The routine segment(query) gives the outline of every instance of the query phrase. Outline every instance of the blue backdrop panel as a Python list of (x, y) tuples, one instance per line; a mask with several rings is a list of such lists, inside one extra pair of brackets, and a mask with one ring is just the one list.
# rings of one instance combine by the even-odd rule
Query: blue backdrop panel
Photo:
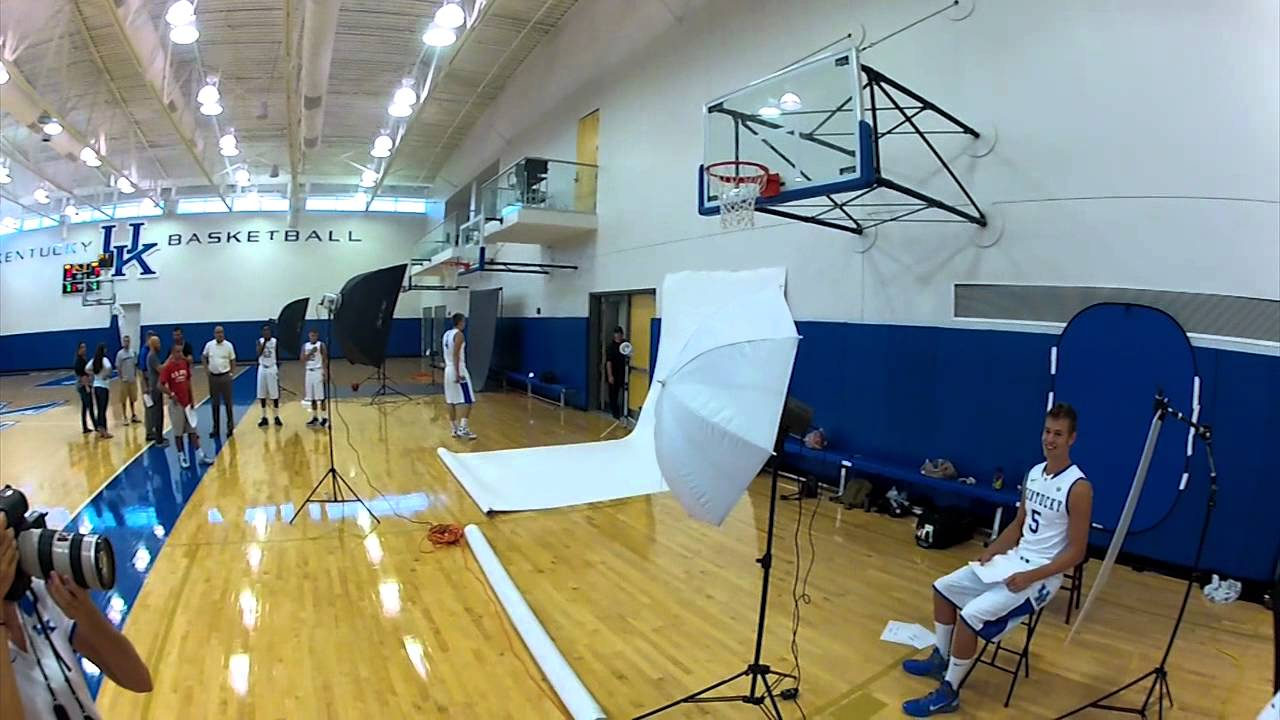
[[(1055, 401), (1071, 403), (1079, 412), (1080, 432), (1071, 455), (1093, 481), (1094, 493), (1093, 523), (1107, 530), (1114, 530), (1128, 496), (1153, 415), (1153, 397), (1161, 389), (1176, 408), (1190, 415), (1194, 407), (1195, 355), (1185, 332), (1171, 316), (1152, 307), (1104, 302), (1081, 311), (1068, 324), (1059, 338), (1054, 391)], [(1187, 426), (1171, 420), (1164, 425), (1130, 529), (1133, 534), (1152, 529), (1172, 512), (1187, 463)]]

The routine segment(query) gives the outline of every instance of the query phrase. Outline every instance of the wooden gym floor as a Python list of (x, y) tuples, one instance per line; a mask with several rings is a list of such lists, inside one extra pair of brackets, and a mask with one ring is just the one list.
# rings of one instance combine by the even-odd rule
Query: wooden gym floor
[[(483, 517), (440, 461), (435, 447), (482, 450), (592, 440), (609, 424), (606, 418), (529, 401), (519, 395), (485, 394), (472, 415), (480, 439), (469, 446), (451, 438), (439, 395), (373, 406), (357, 400), (342, 400), (334, 434), (336, 465), (382, 519), (380, 525), (351, 505), (304, 511), (292, 527), (286, 521), (327, 467), (325, 434), (305, 427), (306, 413), (296, 402), (284, 403), (285, 428), (258, 429), (256, 408), (242, 414), (234, 440), (224, 446), (159, 553), (124, 628), (153, 670), (156, 691), (139, 697), (105, 682), (98, 703), (107, 718), (567, 718), (464, 547), (431, 548), (423, 527), (387, 512), (393, 506), (415, 522), (479, 523), (544, 626), (610, 717), (627, 717), (740, 670), (750, 655), (767, 506), (767, 481), (761, 477), (721, 529), (693, 522), (667, 494), (562, 510)], [(815, 558), (798, 638), (804, 677), (801, 699), (810, 719), (900, 718), (900, 700), (928, 691), (930, 683), (903, 675), (897, 664), (912, 651), (877, 639), (887, 619), (931, 624), (929, 582), (981, 551), (977, 542), (947, 551), (923, 551), (914, 546), (911, 523), (822, 503), (811, 520)], [(1009, 711), (1001, 708), (1008, 677), (983, 666), (966, 685), (960, 717), (1049, 718), (1141, 674), (1157, 661), (1183, 586), (1168, 578), (1118, 569), (1086, 629), (1065, 646), (1064, 592), (1050, 604), (1036, 638), (1031, 679), (1021, 681)], [(0, 431), (0, 474), (43, 507), (75, 509), (140, 449), (142, 427), (131, 426), (108, 442), (80, 436), (75, 389), (32, 389), (43, 376), (0, 377), (0, 400), (67, 399), (69, 403)], [(1170, 667), (1177, 718), (1252, 718), (1270, 695), (1270, 615), (1256, 605), (1211, 606), (1196, 594)], [(765, 661), (783, 669), (792, 667), (789, 652), (796, 531), (807, 559), (810, 501), (802, 525), (797, 504), (781, 504)], [(667, 717), (755, 717), (750, 707), (688, 706)], [(419, 369), (416, 361), (394, 361), (388, 372), (402, 384)], [(334, 363), (339, 384), (362, 378), (364, 370)], [(287, 367), (284, 385), (301, 388), (300, 369)]]

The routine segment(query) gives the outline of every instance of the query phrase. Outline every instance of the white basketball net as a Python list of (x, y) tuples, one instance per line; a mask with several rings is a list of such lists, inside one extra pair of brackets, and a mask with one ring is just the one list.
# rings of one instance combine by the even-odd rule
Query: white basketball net
[(754, 227), (755, 208), (756, 202), (769, 176), (755, 167), (743, 165), (739, 171), (751, 174), (729, 175), (710, 174), (711, 186), (719, 201), (721, 229), (737, 229)]

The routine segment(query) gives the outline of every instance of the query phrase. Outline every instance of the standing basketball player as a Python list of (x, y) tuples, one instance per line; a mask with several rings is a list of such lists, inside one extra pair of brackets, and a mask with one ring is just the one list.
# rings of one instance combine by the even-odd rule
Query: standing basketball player
[(328, 417), (320, 418), (317, 411), (327, 411), (326, 397), (328, 366), (327, 346), (319, 340), (319, 332), (313, 328), (308, 334), (309, 341), (303, 344), (302, 355), (305, 365), (304, 399), (310, 403), (311, 418), (306, 425), (325, 427), (328, 423)]
[(465, 337), (463, 333), (466, 323), (465, 315), (456, 312), (452, 317), (453, 328), (445, 332), (443, 338), (443, 348), (446, 361), (444, 383), (445, 402), (448, 405), (453, 437), (471, 440), (477, 437), (469, 428), (469, 413), (474, 400), (473, 388), (465, 362)]
[(1077, 566), (1086, 556), (1092, 504), (1092, 489), (1082, 470), (1070, 460), (1070, 448), (1076, 439), (1077, 414), (1071, 406), (1059, 402), (1047, 413), (1042, 432), (1042, 448), (1047, 461), (1031, 469), (1026, 478), (1017, 517), (979, 558), (979, 562), (1006, 576), (999, 582), (985, 582), (967, 565), (933, 583), (936, 647), (928, 658), (907, 660), (902, 665), (907, 673), (941, 680), (939, 687), (927, 695), (903, 703), (904, 713), (915, 718), (958, 710), (958, 688), (974, 663), (978, 638), (994, 640), (1014, 622), (1043, 608), (1061, 585), (1063, 573)]
[(257, 386), (257, 394), (262, 414), (258, 426), (263, 427), (268, 426), (267, 411), (267, 399), (272, 400), (272, 412), (276, 426), (283, 426), (279, 416), (279, 389), (277, 355), (277, 340), (273, 338), (270, 323), (262, 327), (262, 335), (257, 344), (258, 367)]

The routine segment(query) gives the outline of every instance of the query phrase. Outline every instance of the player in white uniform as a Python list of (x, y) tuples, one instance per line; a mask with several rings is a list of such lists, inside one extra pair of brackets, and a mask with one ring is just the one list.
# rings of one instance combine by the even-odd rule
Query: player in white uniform
[(260, 404), (262, 416), (257, 426), (262, 427), (268, 426), (267, 411), (267, 399), (272, 400), (272, 411), (275, 426), (283, 426), (279, 414), (279, 388), (277, 354), (278, 341), (272, 335), (271, 324), (265, 324), (262, 329), (262, 336), (257, 343), (258, 368), (257, 381), (257, 398)]
[(907, 660), (902, 665), (907, 673), (941, 680), (939, 687), (927, 695), (904, 702), (903, 711), (914, 718), (958, 710), (958, 688), (974, 663), (979, 636), (990, 641), (1003, 633), (1011, 624), (1045, 606), (1062, 583), (1062, 574), (1078, 565), (1086, 555), (1092, 503), (1092, 489), (1082, 470), (1070, 461), (1070, 448), (1076, 438), (1077, 412), (1070, 406), (1060, 402), (1047, 413), (1042, 434), (1042, 447), (1046, 462), (1032, 468), (1027, 476), (1017, 517), (978, 559), (986, 569), (1004, 578), (995, 582), (984, 582), (973, 568), (967, 565), (939, 579), (933, 584), (936, 646), (928, 658)]
[(311, 418), (306, 425), (323, 427), (328, 425), (328, 417), (320, 418), (317, 411), (327, 411), (326, 396), (326, 384), (328, 369), (328, 359), (327, 348), (323, 342), (319, 341), (319, 332), (313, 329), (308, 332), (309, 341), (303, 344), (302, 356), (305, 366), (304, 400), (310, 402)]
[(465, 337), (463, 333), (466, 323), (465, 315), (456, 312), (452, 317), (454, 327), (444, 333), (442, 344), (445, 358), (444, 392), (449, 411), (453, 437), (471, 440), (477, 437), (469, 428), (469, 413), (474, 400), (474, 390), (465, 362)]

